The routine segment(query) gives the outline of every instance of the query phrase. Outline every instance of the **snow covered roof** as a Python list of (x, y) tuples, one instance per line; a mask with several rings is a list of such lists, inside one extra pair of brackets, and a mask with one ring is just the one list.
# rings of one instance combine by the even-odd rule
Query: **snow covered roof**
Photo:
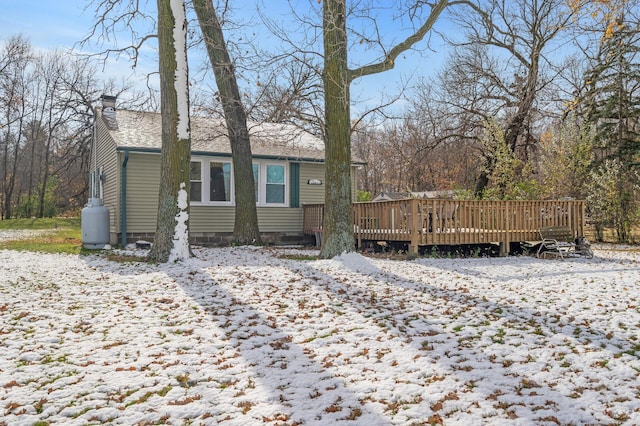
[(386, 201), (417, 198), (418, 199), (450, 198), (453, 196), (453, 191), (449, 190), (441, 190), (439, 191), (417, 191), (391, 192), (388, 191), (379, 193), (372, 201)]
[(406, 192), (382, 192), (377, 195), (372, 201), (384, 201), (399, 200), (404, 199), (411, 198), (411, 194), (412, 193), (404, 191)]
[[(324, 160), (324, 144), (323, 140), (292, 125), (269, 123), (248, 123), (253, 156), (264, 156), (282, 158), (319, 161)], [(124, 110), (118, 110), (115, 115), (115, 126), (113, 119), (101, 114), (109, 132), (119, 148), (161, 150), (161, 117), (159, 113)], [(221, 120), (203, 117), (195, 116), (191, 118), (191, 146), (193, 152), (220, 154), (230, 154), (231, 150), (225, 123)]]

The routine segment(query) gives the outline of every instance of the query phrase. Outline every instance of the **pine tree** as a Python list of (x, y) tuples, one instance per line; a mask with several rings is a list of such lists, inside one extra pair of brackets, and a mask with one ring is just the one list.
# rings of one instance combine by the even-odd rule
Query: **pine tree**
[(598, 239), (603, 237), (604, 227), (614, 227), (619, 242), (626, 242), (630, 240), (631, 231), (638, 221), (638, 192), (640, 157), (640, 44), (639, 23), (626, 20), (624, 14), (620, 14), (616, 22), (607, 24), (593, 66), (587, 74), (585, 98), (586, 123), (594, 130), (594, 151), (598, 157), (590, 176), (590, 186), (587, 197), (596, 229)]
[(601, 162), (605, 159), (618, 159), (629, 168), (637, 168), (640, 164), (640, 36), (638, 23), (627, 22), (622, 14), (610, 31), (606, 31), (603, 37), (593, 66), (587, 74), (586, 83), (586, 121), (592, 125), (595, 130), (594, 140)]

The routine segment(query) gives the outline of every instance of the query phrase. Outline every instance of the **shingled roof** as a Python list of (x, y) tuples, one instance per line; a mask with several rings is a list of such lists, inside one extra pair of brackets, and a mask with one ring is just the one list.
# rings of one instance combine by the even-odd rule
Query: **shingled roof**
[[(323, 161), (325, 157), (323, 140), (292, 125), (268, 123), (252, 124), (248, 122), (252, 152), (253, 156), (300, 160)], [(117, 110), (115, 114), (115, 123), (109, 114), (101, 114), (109, 132), (119, 149), (161, 150), (161, 115), (157, 113), (126, 110)], [(231, 150), (226, 127), (224, 121), (215, 119), (195, 116), (191, 118), (191, 150), (195, 153), (226, 155), (231, 154)]]

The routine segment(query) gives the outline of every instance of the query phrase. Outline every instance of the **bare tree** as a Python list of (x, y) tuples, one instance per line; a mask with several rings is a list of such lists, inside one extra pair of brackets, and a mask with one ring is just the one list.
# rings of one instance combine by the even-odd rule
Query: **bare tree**
[(367, 163), (359, 168), (358, 183), (366, 191), (374, 195), (380, 192), (394, 192), (446, 190), (453, 190), (473, 184), (475, 177), (471, 172), (477, 169), (477, 157), (469, 152), (472, 148), (468, 143), (439, 136), (446, 123), (437, 123), (437, 111), (426, 111), (424, 102), (421, 109), (415, 111), (411, 108), (405, 112), (405, 117), (398, 120), (388, 120), (383, 123), (367, 123), (353, 131), (352, 138), (354, 153), (360, 159)]
[(347, 12), (345, 0), (324, 0), (323, 6), (324, 66), (323, 76), (325, 109), (326, 185), (325, 199), (324, 236), (321, 251), (321, 257), (328, 258), (354, 250), (351, 208), (351, 157), (350, 84), (356, 79), (364, 76), (383, 72), (393, 68), (397, 57), (425, 37), (449, 2), (441, 0), (431, 5), (426, 17), (414, 33), (390, 49), (385, 51), (383, 60), (353, 69), (348, 68), (347, 46)]
[[(124, 1), (114, 0), (92, 0), (90, 4), (95, 7), (96, 24), (81, 44), (85, 44), (96, 38), (101, 42), (114, 42), (113, 46), (97, 54), (106, 61), (111, 55), (127, 55), (135, 68), (145, 42), (154, 39), (158, 41), (160, 88), (162, 124), (161, 174), (158, 204), (158, 216), (153, 248), (149, 254), (149, 259), (160, 262), (181, 261), (191, 256), (189, 240), (189, 219), (190, 143), (189, 95), (187, 51), (187, 20), (184, 0), (157, 0), (157, 17), (147, 11), (140, 2), (133, 0)], [(127, 42), (116, 45), (117, 36), (131, 37)]]
[[(146, 2), (135, 0), (88, 0), (87, 8), (93, 7), (95, 23), (86, 36), (79, 42), (79, 46), (85, 46), (96, 40), (99, 45), (109, 45), (106, 49), (89, 55), (99, 59), (105, 64), (112, 57), (118, 58), (124, 54), (135, 69), (142, 54), (142, 49), (146, 43), (158, 37), (154, 30), (157, 23), (157, 16), (153, 14), (153, 9), (147, 11)], [(129, 39), (123, 42), (122, 38)]]
[(323, 97), (322, 88), (321, 72), (308, 54), (300, 57), (294, 56), (287, 56), (272, 63), (267, 63), (262, 69), (267, 71), (262, 73), (259, 88), (252, 102), (252, 106), (249, 112), (254, 120), (261, 122), (283, 123), (292, 124), (312, 134), (322, 135), (323, 112), (322, 101)]
[(235, 196), (235, 215), (233, 239), (237, 244), (259, 244), (261, 240), (258, 223), (251, 148), (245, 110), (242, 101), (236, 78), (234, 65), (229, 54), (220, 22), (211, 0), (193, 0), (195, 10), (204, 39), (210, 62), (214, 72), (227, 126), (233, 161)]
[(0, 161), (2, 194), (1, 203), (2, 211), (1, 217), (7, 219), (12, 217), (13, 213), (15, 187), (23, 135), (23, 129), (26, 123), (27, 105), (25, 101), (28, 97), (29, 76), (32, 54), (29, 42), (21, 36), (11, 37), (3, 47), (2, 55), (0, 59), (0, 103), (2, 114), (0, 125), (1, 138), (0, 143), (2, 148), (0, 152)]
[(149, 254), (149, 258), (157, 262), (180, 261), (190, 257), (189, 230), (188, 226), (189, 212), (190, 153), (191, 149), (190, 136), (186, 16), (184, 0), (158, 0), (158, 31), (159, 65), (161, 92), (162, 134), (161, 167), (161, 177), (159, 194), (157, 227), (152, 250)]
[[(218, 97), (222, 105), (230, 139), (234, 166), (235, 186), (236, 216), (234, 228), (234, 241), (241, 244), (259, 243), (261, 239), (258, 226), (251, 151), (245, 113), (236, 79), (234, 65), (230, 58), (219, 21), (211, 0), (192, 1), (201, 28), (205, 44), (216, 79), (218, 87)], [(93, 0), (96, 6), (98, 22), (85, 42), (94, 37), (105, 39), (117, 38), (119, 28), (131, 35), (131, 39), (122, 47), (108, 49), (100, 54), (107, 59), (111, 55), (127, 55), (133, 62), (134, 66), (141, 53), (142, 44), (157, 36), (155, 34), (138, 32), (135, 22), (150, 23), (155, 20), (135, 1), (121, 2), (114, 0)], [(158, 30), (161, 27), (158, 20)]]
[[(452, 41), (456, 49), (443, 74), (442, 80), (447, 92), (445, 101), (452, 112), (458, 115), (458, 133), (477, 139), (482, 133), (478, 128), (496, 117), (503, 125), (505, 143), (512, 152), (519, 150), (524, 161), (536, 139), (534, 124), (535, 116), (541, 109), (542, 96), (551, 86), (559, 70), (557, 65), (559, 61), (547, 53), (561, 45), (559, 38), (571, 23), (575, 11), (562, 0), (519, 0), (512, 2), (501, 0), (481, 1), (466, 3), (469, 7), (460, 9), (454, 15), (454, 22), (466, 32), (463, 40)], [(489, 183), (489, 178), (495, 166), (493, 154), (482, 149), (481, 153), (485, 158), (485, 164), (478, 174), (474, 191), (479, 197)]]
[(41, 101), (36, 112), (37, 116), (32, 127), (33, 132), (32, 137), (33, 146), (37, 148), (37, 142), (42, 139), (42, 152), (41, 156), (33, 155), (32, 160), (40, 160), (32, 166), (32, 171), (36, 173), (38, 185), (37, 206), (36, 216), (41, 217), (45, 216), (45, 196), (49, 187), (49, 180), (52, 172), (51, 161), (58, 142), (64, 138), (71, 118), (70, 113), (70, 106), (74, 100), (74, 93), (69, 89), (69, 85), (73, 86), (78, 81), (67, 81), (70, 77), (75, 80), (85, 77), (78, 74), (72, 77), (74, 71), (60, 52), (54, 51), (43, 56), (38, 62), (36, 71), (39, 79), (42, 83), (40, 94)]
[(359, 168), (358, 180), (360, 184), (360, 189), (373, 196), (384, 190), (389, 190), (386, 186), (387, 172), (387, 164), (388, 154), (386, 150), (386, 133), (377, 128), (375, 124), (363, 123), (362, 125), (355, 128), (352, 133), (353, 148), (355, 156), (364, 162), (363, 166)]
[[(2, 179), (0, 202), (2, 217), (25, 216), (45, 216), (54, 214), (60, 210), (78, 208), (86, 201), (88, 174), (88, 151), (91, 139), (91, 119), (93, 115), (93, 104), (103, 92), (116, 93), (132, 89), (126, 84), (116, 84), (113, 80), (105, 81), (99, 80), (94, 61), (74, 53), (59, 50), (41, 53), (31, 51), (28, 40), (16, 35), (3, 44), (0, 59), (0, 89), (2, 93), (0, 107), (2, 114), (0, 152), (0, 175)], [(135, 95), (137, 102), (145, 97)]]
[(81, 55), (64, 53), (69, 68), (62, 77), (64, 90), (60, 95), (67, 98), (65, 105), (68, 116), (63, 133), (58, 139), (52, 164), (53, 168), (52, 173), (60, 182), (57, 188), (58, 204), (60, 209), (77, 209), (85, 204), (88, 197), (89, 184), (90, 158), (89, 153), (93, 139), (94, 105), (103, 94), (108, 93), (118, 96), (125, 92), (130, 94), (129, 99), (121, 99), (118, 105), (122, 108), (143, 108), (148, 102), (148, 96), (144, 90), (134, 88), (134, 82), (114, 79), (102, 80), (95, 60)]

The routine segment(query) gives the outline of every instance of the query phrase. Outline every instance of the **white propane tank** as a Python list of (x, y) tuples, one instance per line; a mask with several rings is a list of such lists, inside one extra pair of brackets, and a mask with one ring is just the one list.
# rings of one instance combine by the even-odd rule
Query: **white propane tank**
[(103, 249), (109, 242), (109, 211), (104, 205), (103, 200), (99, 198), (89, 198), (88, 202), (81, 212), (81, 218), (82, 240), (84, 248), (91, 249)]

